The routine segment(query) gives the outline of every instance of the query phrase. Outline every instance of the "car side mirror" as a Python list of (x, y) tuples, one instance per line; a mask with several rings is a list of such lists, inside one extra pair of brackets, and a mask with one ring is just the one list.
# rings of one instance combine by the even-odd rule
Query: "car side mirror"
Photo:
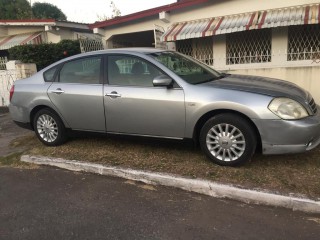
[(169, 77), (165, 75), (161, 75), (156, 77), (153, 79), (153, 84), (155, 87), (160, 86), (164, 86), (168, 88), (172, 87), (173, 85), (173, 80)]

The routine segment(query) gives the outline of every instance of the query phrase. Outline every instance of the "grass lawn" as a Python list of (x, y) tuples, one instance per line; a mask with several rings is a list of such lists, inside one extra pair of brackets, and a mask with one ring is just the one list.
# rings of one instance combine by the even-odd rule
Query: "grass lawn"
[[(97, 136), (72, 138), (64, 145), (57, 147), (46, 147), (37, 140), (33, 135), (17, 139), (10, 144), (16, 147), (25, 147), (29, 149), (24, 153), (39, 156), (57, 157), (72, 160), (78, 160), (137, 169), (176, 174), (193, 178), (197, 178), (206, 179), (220, 183), (231, 184), (238, 187), (264, 190), (288, 195), (303, 196), (318, 200), (320, 199), (320, 147), (310, 152), (301, 154), (270, 156), (264, 156), (260, 154), (255, 155), (251, 162), (241, 167), (236, 168), (230, 167), (221, 167), (210, 162), (198, 148), (189, 143), (167, 140), (161, 140), (133, 137), (103, 137)], [(0, 165), (3, 160), (0, 159)]]

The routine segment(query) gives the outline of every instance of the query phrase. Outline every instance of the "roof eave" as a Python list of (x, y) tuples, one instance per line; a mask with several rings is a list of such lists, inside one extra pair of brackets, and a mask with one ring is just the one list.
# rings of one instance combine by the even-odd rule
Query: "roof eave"
[(93, 24), (88, 25), (91, 29), (98, 28), (102, 28), (117, 24), (128, 22), (135, 20), (141, 19), (147, 17), (153, 16), (158, 14), (161, 12), (165, 11), (165, 12), (174, 10), (181, 9), (195, 5), (208, 2), (210, 0), (187, 0), (189, 1), (184, 1), (166, 5), (146, 10), (131, 14), (124, 16), (118, 17), (108, 20), (102, 22), (98, 22)]

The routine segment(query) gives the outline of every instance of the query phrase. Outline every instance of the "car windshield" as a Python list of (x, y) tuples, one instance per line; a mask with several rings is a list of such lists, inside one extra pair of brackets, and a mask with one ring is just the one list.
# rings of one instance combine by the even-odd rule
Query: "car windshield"
[(152, 53), (148, 55), (152, 57), (159, 62), (164, 65), (188, 83), (191, 84), (199, 84), (223, 78), (225, 75), (218, 72), (214, 70), (208, 66), (197, 61), (189, 57), (176, 52), (158, 52), (156, 53)]

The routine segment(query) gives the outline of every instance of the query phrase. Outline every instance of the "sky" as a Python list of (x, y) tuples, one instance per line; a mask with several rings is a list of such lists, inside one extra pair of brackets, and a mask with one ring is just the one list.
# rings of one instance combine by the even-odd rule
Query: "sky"
[[(35, 2), (43, 2), (50, 3), (57, 6), (59, 8), (67, 15), (68, 21), (72, 21), (84, 23), (92, 23), (98, 20), (98, 16), (111, 16), (111, 11), (109, 7), (110, 0), (86, 0), (88, 1), (80, 0), (31, 0), (32, 4)], [(121, 16), (155, 7), (164, 5), (176, 2), (176, 0), (113, 0), (117, 8), (121, 11)]]

